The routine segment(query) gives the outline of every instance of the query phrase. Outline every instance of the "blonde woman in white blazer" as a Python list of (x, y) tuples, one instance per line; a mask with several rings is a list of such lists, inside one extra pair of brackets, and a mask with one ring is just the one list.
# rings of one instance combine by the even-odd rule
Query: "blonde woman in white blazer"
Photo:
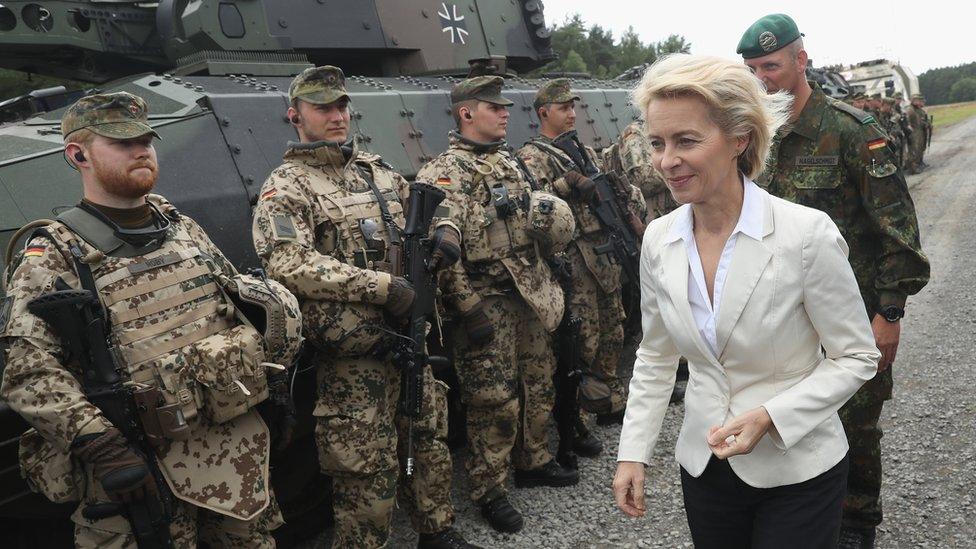
[(652, 222), (644, 235), (640, 265), (643, 338), (637, 353), (620, 443), (613, 489), (620, 510), (636, 518), (644, 515), (644, 466), (650, 462), (675, 380), (678, 358), (687, 357), (690, 374), (685, 400), (685, 415), (676, 446), (688, 521), (694, 543), (698, 548), (836, 547), (846, 483), (848, 445), (837, 411), (875, 373), (880, 358), (848, 258), (846, 244), (827, 214), (773, 197), (752, 182), (763, 170), (773, 135), (788, 117), (790, 97), (782, 93), (769, 95), (745, 65), (717, 58), (675, 54), (651, 66), (634, 93), (634, 102), (644, 114), (654, 162), (681, 208)]

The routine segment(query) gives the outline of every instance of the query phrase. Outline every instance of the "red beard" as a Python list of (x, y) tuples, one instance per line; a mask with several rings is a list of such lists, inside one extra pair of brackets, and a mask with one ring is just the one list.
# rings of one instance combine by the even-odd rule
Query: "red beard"
[(92, 162), (96, 177), (105, 191), (113, 195), (130, 199), (135, 199), (145, 196), (153, 189), (158, 177), (158, 169), (155, 163), (147, 160), (131, 164), (123, 168), (105, 166), (93, 157)]

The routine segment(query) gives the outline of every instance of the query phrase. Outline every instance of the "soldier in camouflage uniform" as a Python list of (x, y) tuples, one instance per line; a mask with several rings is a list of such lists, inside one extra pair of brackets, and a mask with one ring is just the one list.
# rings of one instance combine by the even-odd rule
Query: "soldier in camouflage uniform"
[(663, 179), (650, 162), (650, 146), (643, 129), (644, 125), (642, 121), (635, 121), (624, 129), (617, 142), (603, 151), (603, 159), (607, 171), (614, 172), (640, 190), (646, 202), (647, 214), (645, 219), (647, 223), (670, 212), (678, 206), (674, 200)]
[[(589, 208), (588, 201), (593, 192), (594, 182), (580, 173), (570, 157), (553, 144), (553, 139), (565, 132), (575, 129), (575, 102), (580, 98), (572, 93), (568, 79), (557, 79), (549, 82), (539, 89), (534, 100), (534, 107), (541, 121), (540, 135), (527, 142), (517, 153), (542, 189), (554, 193), (570, 203), (576, 221), (577, 233), (567, 252), (572, 275), (569, 307), (582, 321), (580, 329), (580, 357), (584, 364), (584, 373), (580, 389), (581, 406), (584, 410), (606, 416), (621, 414), (626, 404), (626, 389), (616, 373), (624, 338), (623, 328), (624, 312), (621, 300), (621, 269), (607, 254), (598, 254), (595, 248), (607, 242), (607, 234)], [(602, 447), (582, 426), (581, 432), (574, 445), (577, 454), (594, 457)], [(637, 204), (634, 208), (640, 209), (644, 203), (639, 191), (628, 183), (622, 182), (630, 192), (624, 205)], [(593, 150), (587, 147), (586, 152), (592, 162), (600, 169), (602, 162)]]
[(905, 118), (911, 129), (910, 138), (908, 142), (908, 159), (906, 171), (912, 174), (920, 172), (925, 166), (923, 159), (928, 143), (928, 139), (931, 132), (930, 121), (928, 115), (924, 109), (924, 97), (920, 94), (912, 94), (910, 104), (907, 108)]
[(892, 98), (883, 98), (878, 112), (876, 116), (877, 121), (887, 134), (892, 155), (896, 165), (903, 167), (907, 161), (906, 154), (906, 135), (903, 126), (903, 117), (899, 108), (896, 100)]
[[(239, 275), (199, 226), (158, 195), (148, 195), (158, 176), (152, 128), (148, 126), (146, 102), (135, 96), (123, 92), (84, 97), (67, 109), (62, 120), (66, 160), (81, 173), (85, 199), (29, 238), (6, 286), (10, 292), (0, 308), (0, 347), (7, 347), (1, 397), (33, 426), (21, 439), (21, 465), (30, 483), (55, 502), (82, 501), (72, 517), (77, 547), (136, 547), (127, 519), (117, 515), (93, 521), (82, 516), (83, 508), (115, 501), (158, 497), (159, 482), (164, 480), (175, 496), (170, 531), (175, 547), (194, 547), (199, 540), (213, 547), (275, 547), (271, 531), (283, 522), (269, 484), (269, 430), (253, 406), (269, 395), (269, 381), (294, 359), (300, 340), (300, 316), (295, 298), (278, 284)], [(152, 448), (162, 479), (153, 478), (142, 455), (83, 393), (79, 359), (69, 354), (50, 325), (27, 310), (29, 300), (54, 291), (56, 281), (93, 291), (107, 312), (109, 344), (123, 380), (132, 387), (158, 389), (159, 408), (144, 411), (160, 420), (182, 413), (183, 420), (161, 428), (143, 420), (145, 434), (159, 436)], [(276, 315), (292, 327), (291, 333), (260, 334), (230, 300), (253, 284), (278, 307)]]
[[(292, 290), (301, 302), (307, 338), (314, 347), (318, 382), (315, 434), (321, 470), (332, 477), (336, 547), (384, 547), (387, 542), (398, 488), (420, 538), (420, 547), (472, 547), (452, 528), (454, 513), (450, 496), (452, 465), (446, 443), (446, 388), (425, 368), (423, 411), (414, 426), (414, 449), (417, 465), (413, 478), (397, 478), (407, 439), (406, 419), (398, 410), (401, 377), (391, 358), (390, 320), (406, 318), (413, 302), (414, 290), (404, 278), (391, 276), (390, 243), (404, 224), (403, 206), (409, 191), (407, 181), (378, 156), (361, 151), (349, 133), (349, 100), (342, 71), (334, 66), (305, 69), (291, 84), (288, 116), (300, 136), (300, 143), (290, 143), (282, 164), (265, 181), (255, 212), (253, 234), (256, 250), (270, 276)], [(434, 230), (435, 255), (444, 267), (459, 255), (459, 230), (445, 220)]]
[(880, 439), (882, 435), (878, 422), (884, 401), (891, 398), (892, 376), (890, 367), (895, 358), (907, 296), (919, 292), (929, 279), (929, 263), (921, 249), (914, 205), (902, 173), (894, 163), (887, 138), (871, 115), (829, 98), (815, 85), (804, 80), (807, 56), (794, 21), (784, 14), (764, 16), (744, 33), (737, 50), (772, 94), (782, 89), (794, 95), (793, 115), (787, 127), (779, 132), (774, 142), (769, 167), (758, 182), (773, 194), (827, 212), (835, 222), (850, 246), (850, 258), (882, 357), (878, 375), (864, 385), (840, 411), (850, 446), (850, 468), (840, 547), (873, 547), (876, 526), (882, 521)]
[(501, 96), (502, 78), (495, 76), (482, 76), (459, 82), (451, 91), (452, 111), (460, 131), (451, 133), (449, 149), (420, 169), (418, 180), (437, 185), (449, 194), (444, 203), (462, 235), (462, 261), (453, 268), (444, 281), (446, 305), (463, 320), (456, 336), (456, 365), (467, 410), (468, 462), (472, 499), (481, 504), (482, 513), (496, 530), (516, 532), (523, 526), (522, 515), (508, 502), (506, 484), (510, 455), (516, 466), (516, 486), (565, 486), (578, 483), (578, 474), (557, 464), (548, 450), (547, 431), (554, 402), (553, 377), (555, 362), (550, 339), (564, 312), (563, 294), (532, 236), (525, 205), (531, 186), (508, 151), (505, 140), (510, 101)]

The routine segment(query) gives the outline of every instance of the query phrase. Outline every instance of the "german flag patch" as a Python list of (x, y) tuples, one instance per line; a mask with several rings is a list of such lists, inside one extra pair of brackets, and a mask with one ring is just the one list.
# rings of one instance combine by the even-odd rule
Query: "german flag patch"
[(436, 183), (437, 185), (441, 185), (448, 186), (452, 184), (452, 179), (446, 176), (442, 176), (437, 178)]
[(877, 138), (867, 143), (868, 150), (875, 150), (886, 147), (886, 138)]
[(46, 249), (44, 246), (31, 246), (26, 249), (24, 253), (24, 257), (39, 257), (43, 255)]
[(277, 190), (275, 187), (264, 192), (260, 195), (260, 200), (264, 200), (269, 199), (277, 195)]

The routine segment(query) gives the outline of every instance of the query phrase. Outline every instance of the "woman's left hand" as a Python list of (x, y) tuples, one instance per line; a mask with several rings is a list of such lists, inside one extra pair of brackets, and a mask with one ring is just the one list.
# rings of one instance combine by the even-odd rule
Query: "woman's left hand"
[(721, 427), (715, 426), (710, 429), (707, 442), (714, 455), (720, 459), (724, 459), (736, 455), (748, 454), (753, 450), (760, 440), (768, 431), (772, 425), (772, 420), (765, 408), (760, 406), (732, 419), (725, 425)]

